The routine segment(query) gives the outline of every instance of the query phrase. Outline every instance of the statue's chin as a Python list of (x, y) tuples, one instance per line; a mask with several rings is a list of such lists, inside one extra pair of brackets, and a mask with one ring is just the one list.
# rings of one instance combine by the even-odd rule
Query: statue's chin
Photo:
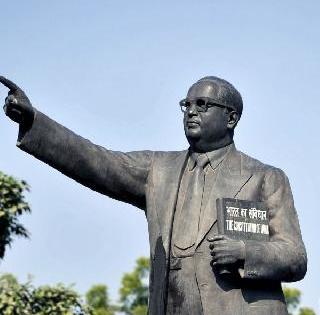
[(189, 129), (185, 130), (185, 134), (189, 142), (194, 142), (200, 139), (201, 134), (199, 128), (195, 129), (187, 128)]

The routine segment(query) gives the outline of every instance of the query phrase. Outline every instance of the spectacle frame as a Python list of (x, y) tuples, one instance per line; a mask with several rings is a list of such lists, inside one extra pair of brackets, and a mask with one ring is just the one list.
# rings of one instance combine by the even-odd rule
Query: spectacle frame
[(226, 108), (230, 110), (234, 110), (235, 109), (222, 103), (211, 98), (205, 97), (198, 97), (200, 98), (193, 99), (189, 99), (187, 98), (180, 101), (179, 104), (182, 112), (184, 113), (188, 111), (192, 104), (194, 104), (196, 108), (197, 112), (205, 112), (211, 107), (215, 107)]

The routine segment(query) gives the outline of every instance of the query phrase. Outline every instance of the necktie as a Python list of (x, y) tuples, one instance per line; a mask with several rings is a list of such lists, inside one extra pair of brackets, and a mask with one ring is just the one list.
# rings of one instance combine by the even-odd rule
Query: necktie
[(174, 218), (178, 220), (174, 233), (173, 237), (174, 245), (181, 249), (186, 249), (194, 245), (196, 241), (198, 233), (202, 198), (204, 187), (205, 179), (205, 175), (204, 168), (209, 161), (205, 154), (199, 154), (196, 158), (196, 164), (195, 168), (191, 171), (190, 178), (186, 194), (183, 205), (176, 218)]

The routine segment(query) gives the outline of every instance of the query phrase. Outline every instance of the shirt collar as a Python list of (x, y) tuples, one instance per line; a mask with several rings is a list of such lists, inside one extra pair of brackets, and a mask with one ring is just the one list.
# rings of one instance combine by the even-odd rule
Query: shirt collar
[[(232, 143), (224, 147), (211, 151), (202, 154), (206, 154), (208, 158), (209, 162), (209, 164), (213, 170), (222, 162), (231, 148), (235, 146), (234, 145), (233, 141)], [(200, 153), (193, 152), (190, 150), (189, 152), (190, 156), (188, 164), (188, 168), (190, 172), (191, 171), (195, 168), (196, 164), (196, 159), (199, 154)]]

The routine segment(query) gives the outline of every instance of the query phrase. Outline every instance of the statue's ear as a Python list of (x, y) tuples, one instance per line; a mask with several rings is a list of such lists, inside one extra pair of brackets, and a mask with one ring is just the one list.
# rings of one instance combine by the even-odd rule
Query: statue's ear
[(230, 129), (234, 129), (236, 126), (240, 118), (240, 115), (235, 111), (229, 111), (228, 114), (228, 128)]

